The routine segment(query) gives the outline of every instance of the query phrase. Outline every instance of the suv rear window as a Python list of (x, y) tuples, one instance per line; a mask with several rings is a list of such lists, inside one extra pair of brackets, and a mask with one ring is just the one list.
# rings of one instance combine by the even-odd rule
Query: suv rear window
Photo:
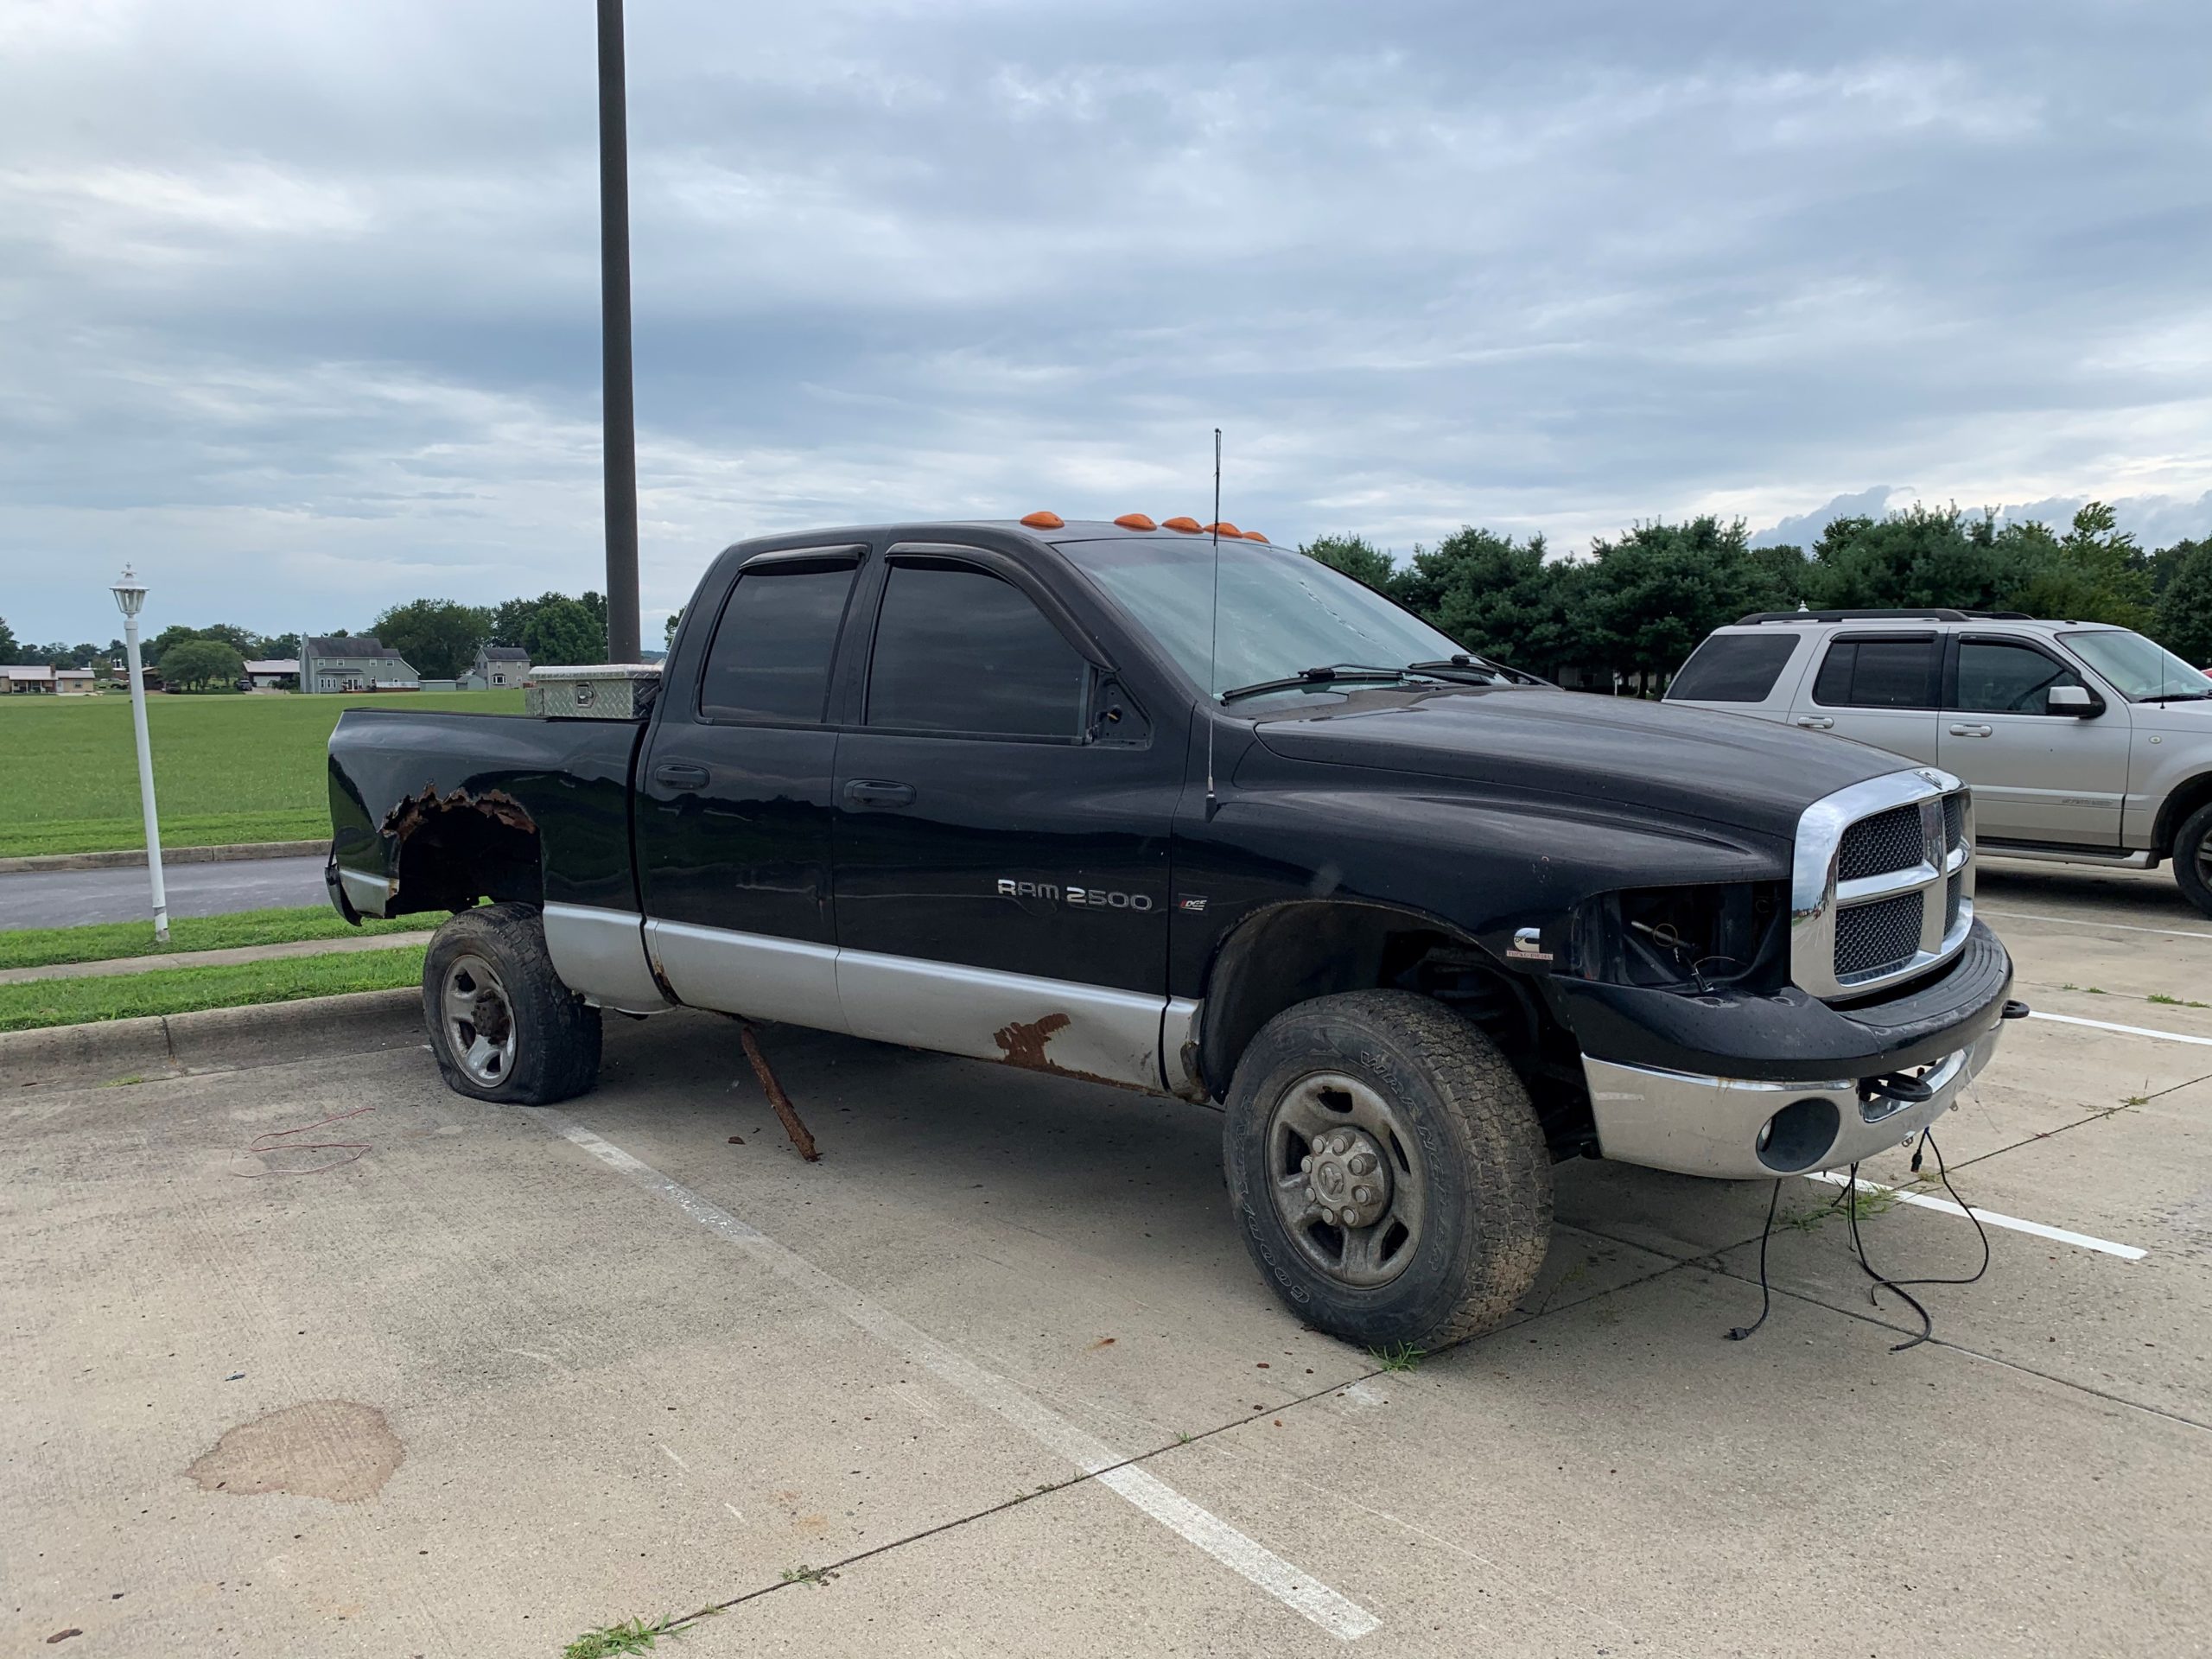
[(1795, 652), (1799, 638), (1788, 633), (1714, 633), (1700, 646), (1675, 677), (1666, 696), (1670, 700), (1754, 703), (1763, 702), (1770, 695), (1782, 671)]
[(1833, 707), (1933, 709), (1933, 683), (1938, 648), (1933, 635), (1916, 639), (1841, 639), (1831, 645), (1815, 683), (1812, 696), (1815, 703)]

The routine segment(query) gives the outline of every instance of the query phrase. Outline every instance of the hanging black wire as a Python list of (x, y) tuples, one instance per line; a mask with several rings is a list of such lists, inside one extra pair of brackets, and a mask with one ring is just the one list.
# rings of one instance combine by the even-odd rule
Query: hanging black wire
[(1923, 1150), (1931, 1150), (1936, 1154), (1940, 1179), (1952, 1200), (1975, 1226), (1982, 1248), (1981, 1263), (1972, 1274), (1961, 1277), (1918, 1277), (1896, 1281), (1881, 1274), (1869, 1262), (1860, 1233), (1856, 1198), (1857, 1165), (1852, 1165), (1847, 1192), (1851, 1236), (1859, 1264), (1873, 1283), (1869, 1289), (1870, 1304), (1879, 1307), (1878, 1294), (1885, 1287), (1893, 1292), (1919, 1315), (1923, 1330), (1904, 1342), (1891, 1346), (1891, 1352), (1901, 1352), (1930, 1340), (1933, 1335), (1933, 1317), (1907, 1287), (1946, 1285), (1965, 1286), (1978, 1282), (1986, 1274), (1991, 1263), (1991, 1245), (1986, 1231), (1970, 1207), (1959, 1196), (1949, 1178), (1943, 1155), (1930, 1132), (1922, 1131), (1922, 1148), (1916, 1149), (1910, 1166), (1916, 1174), (1922, 1167)]
[(1769, 1207), (1761, 1236), (1759, 1257), (1759, 1281), (1762, 1295), (1762, 1307), (1758, 1318), (1751, 1325), (1734, 1327), (1726, 1332), (1727, 1339), (1739, 1341), (1746, 1339), (1757, 1332), (1766, 1321), (1770, 1307), (1770, 1289), (1768, 1274), (1768, 1244), (1771, 1236), (1782, 1183), (1779, 1178), (1773, 1182)]

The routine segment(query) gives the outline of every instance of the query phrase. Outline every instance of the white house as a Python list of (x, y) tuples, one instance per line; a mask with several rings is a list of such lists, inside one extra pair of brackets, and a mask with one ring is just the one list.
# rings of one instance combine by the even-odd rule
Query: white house
[(474, 690), (521, 686), (529, 679), (532, 665), (527, 651), (517, 647), (487, 645), (479, 647), (474, 664), (460, 679), (461, 689)]

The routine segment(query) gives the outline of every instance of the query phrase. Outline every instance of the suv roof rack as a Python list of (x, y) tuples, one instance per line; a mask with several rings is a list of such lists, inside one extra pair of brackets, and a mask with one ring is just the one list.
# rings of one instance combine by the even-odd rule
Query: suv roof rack
[(2012, 611), (1971, 611), (1949, 607), (1929, 607), (1919, 609), (1885, 609), (1876, 608), (1753, 613), (1740, 619), (1738, 626), (1779, 622), (1838, 622), (1860, 620), (1961, 621), (1974, 620), (2033, 620), (2027, 613)]

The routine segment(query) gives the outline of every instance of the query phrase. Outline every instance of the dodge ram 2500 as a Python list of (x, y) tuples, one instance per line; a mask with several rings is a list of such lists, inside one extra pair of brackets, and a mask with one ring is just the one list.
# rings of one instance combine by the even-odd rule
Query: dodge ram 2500
[(1304, 1319), (1358, 1343), (1437, 1345), (1501, 1321), (1533, 1282), (1548, 1247), (1554, 1163), (1580, 1154), (1719, 1178), (1771, 1178), (1850, 1164), (1923, 1130), (1989, 1061), (2009, 1002), (2010, 959), (1974, 912), (1973, 804), (1955, 777), (1870, 748), (1726, 715), (1565, 692), (1482, 659), (1357, 582), (1297, 553), (1179, 522), (1066, 523), (1032, 520), (828, 530), (743, 541), (714, 560), (658, 672), (562, 717), (348, 709), (331, 739), (332, 900), (346, 917), (450, 911), (428, 952), (423, 996), (434, 1053), (450, 1087), (487, 1102), (550, 1103), (594, 1085), (603, 1011), (715, 1010), (1059, 1073), (1219, 1106), (1234, 1217), (1260, 1270)]

